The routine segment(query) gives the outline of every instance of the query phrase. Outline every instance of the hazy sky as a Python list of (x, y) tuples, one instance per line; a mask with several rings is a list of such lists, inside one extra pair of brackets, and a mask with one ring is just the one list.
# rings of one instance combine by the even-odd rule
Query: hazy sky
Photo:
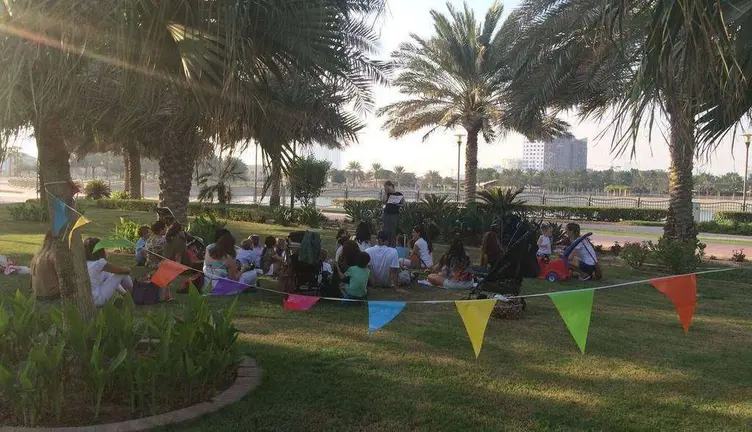
[[(357, 160), (366, 165), (377, 161), (390, 170), (394, 165), (403, 165), (410, 171), (421, 173), (430, 170), (438, 170), (444, 175), (456, 175), (457, 159), (456, 133), (462, 133), (462, 130), (435, 133), (428, 142), (422, 142), (422, 132), (412, 134), (394, 141), (381, 127), (384, 121), (372, 115), (367, 118), (368, 127), (360, 134), (360, 142), (344, 152), (342, 164)], [(612, 165), (619, 168), (664, 169), (668, 168), (669, 158), (662, 130), (653, 131), (652, 145), (648, 143), (647, 136), (638, 144), (637, 158), (632, 161), (627, 157), (614, 160), (609, 151), (611, 140), (610, 133), (598, 140), (599, 135), (608, 123), (608, 118), (600, 124), (594, 121), (577, 122), (576, 113), (570, 113), (564, 118), (572, 124), (572, 132), (577, 138), (588, 138), (588, 167), (594, 169), (605, 169)], [(380, 28), (381, 46), (381, 57), (386, 58), (402, 41), (406, 41), (412, 32), (426, 37), (433, 32), (429, 12), (432, 8), (446, 12), (445, 2), (441, 0), (388, 0), (388, 12), (377, 24)], [(501, 159), (521, 157), (524, 137), (511, 133), (490, 144), (481, 142), (478, 160), (481, 167), (499, 166)], [(730, 171), (743, 172), (744, 156), (744, 146), (738, 138), (732, 154), (731, 138), (729, 136), (719, 147), (711, 161), (697, 164), (700, 171), (718, 173), (724, 173)], [(400, 94), (395, 88), (379, 88), (375, 92), (377, 108), (400, 99)], [(481, 21), (492, 0), (468, 0)], [(21, 143), (27, 153), (37, 155), (33, 140), (23, 139)], [(519, 0), (504, 1), (505, 17), (519, 4)], [(252, 150), (242, 158), (252, 163)], [(464, 170), (464, 145), (461, 165)], [(461, 7), (461, 1), (454, 0), (453, 3)]]

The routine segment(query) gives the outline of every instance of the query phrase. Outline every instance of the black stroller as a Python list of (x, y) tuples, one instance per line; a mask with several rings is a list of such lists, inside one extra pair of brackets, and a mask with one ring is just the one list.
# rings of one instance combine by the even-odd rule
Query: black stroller
[[(475, 273), (478, 283), (470, 293), (467, 299), (482, 299), (493, 298), (498, 295), (515, 297), (520, 295), (523, 278), (534, 278), (538, 276), (539, 270), (536, 253), (537, 249), (537, 228), (531, 223), (514, 215), (506, 221), (503, 226), (502, 244), (505, 251), (503, 258), (492, 264), (486, 273)], [(515, 298), (498, 301), (493, 312), (495, 317), (510, 319), (519, 319), (526, 305), (524, 299)]]

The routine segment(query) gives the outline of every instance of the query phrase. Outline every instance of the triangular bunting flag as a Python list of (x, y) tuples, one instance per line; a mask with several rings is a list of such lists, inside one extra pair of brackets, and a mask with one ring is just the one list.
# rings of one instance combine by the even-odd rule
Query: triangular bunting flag
[(458, 311), (461, 316), (475, 353), (476, 358), (478, 357), (481, 349), (487, 324), (496, 302), (493, 298), (486, 300), (476, 300), (454, 301)]
[(68, 222), (67, 209), (65, 203), (59, 199), (53, 196), (53, 231), (56, 236), (60, 236), (61, 232)]
[(320, 300), (320, 297), (289, 294), (287, 298), (284, 300), (283, 305), (284, 309), (288, 310), (301, 311), (309, 310), (312, 306)]
[(655, 288), (670, 298), (674, 305), (685, 333), (688, 332), (696, 305), (697, 301), (696, 292), (696, 278), (695, 274), (652, 280), (651, 283)]
[(557, 292), (548, 294), (558, 311), (582, 353), (584, 353), (590, 324), (594, 294), (594, 289), (589, 289), (585, 290), (581, 290)]
[(180, 274), (189, 269), (189, 268), (179, 263), (165, 259), (160, 264), (156, 272), (151, 278), (151, 282), (160, 287), (164, 288)]
[(77, 220), (74, 225), (71, 229), (69, 235), (69, 248), (71, 247), (73, 234), (75, 230), (89, 223), (90, 223), (90, 221), (81, 215)]
[(129, 248), (133, 248), (134, 244), (128, 240), (122, 239), (118, 239), (106, 238), (101, 240), (94, 246), (93, 253), (101, 249), (108, 249)]
[(406, 304), (405, 302), (391, 301), (368, 301), (369, 317), (369, 332), (373, 333), (394, 319), (405, 308)]
[(240, 294), (250, 287), (243, 284), (227, 279), (218, 279), (214, 285), (214, 287), (209, 294), (216, 296), (223, 296)]

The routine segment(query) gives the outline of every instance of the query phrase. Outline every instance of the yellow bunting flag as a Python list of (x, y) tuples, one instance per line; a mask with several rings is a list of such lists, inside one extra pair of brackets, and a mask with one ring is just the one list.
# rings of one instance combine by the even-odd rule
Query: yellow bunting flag
[(72, 240), (73, 234), (76, 229), (81, 227), (89, 223), (90, 223), (90, 221), (81, 215), (77, 220), (74, 225), (71, 229), (69, 235), (69, 249), (72, 245)]
[(461, 316), (472, 345), (477, 359), (481, 349), (487, 324), (496, 302), (494, 299), (489, 299), (485, 300), (478, 300), (456, 301), (455, 304), (459, 313)]

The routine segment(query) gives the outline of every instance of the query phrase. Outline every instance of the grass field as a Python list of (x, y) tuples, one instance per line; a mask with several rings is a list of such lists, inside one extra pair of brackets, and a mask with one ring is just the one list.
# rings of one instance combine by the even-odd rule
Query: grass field
[[(521, 321), (490, 320), (480, 358), (476, 359), (459, 315), (452, 304), (410, 305), (391, 323), (373, 335), (367, 334), (367, 308), (321, 302), (307, 312), (283, 311), (278, 295), (261, 292), (242, 296), (236, 320), (244, 350), (257, 359), (264, 373), (262, 385), (242, 402), (198, 422), (173, 428), (177, 430), (236, 431), (259, 430), (312, 431), (491, 430), (749, 430), (752, 413), (752, 313), (751, 271), (746, 269), (698, 277), (699, 303), (690, 333), (684, 336), (670, 301), (648, 285), (596, 292), (586, 354), (582, 356), (549, 299), (543, 297), (531, 299)], [(42, 241), (45, 225), (9, 221), (7, 211), (0, 205), (0, 253), (26, 263)], [(86, 217), (97, 223), (82, 228), (85, 235), (105, 236), (121, 214), (146, 222), (154, 219), (152, 214), (88, 209)], [(462, 295), (418, 286), (397, 293), (384, 290), (369, 294), (371, 298), (408, 300), (458, 298)], [(613, 262), (605, 262), (603, 285), (654, 277), (658, 273), (628, 270)], [(228, 227), (239, 237), (251, 234), (284, 234), (289, 228), (231, 222)], [(524, 282), (523, 294), (583, 287), (581, 282), (550, 284), (535, 280)], [(30, 286), (29, 278), (0, 275), (0, 297)], [(333, 245), (333, 232), (323, 232), (325, 245)], [(182, 300), (179, 294), (177, 302), (153, 308), (177, 308)], [(130, 257), (111, 257), (122, 265), (130, 262)], [(220, 308), (231, 299), (210, 299)], [(264, 281), (264, 287), (273, 288), (273, 282)]]

